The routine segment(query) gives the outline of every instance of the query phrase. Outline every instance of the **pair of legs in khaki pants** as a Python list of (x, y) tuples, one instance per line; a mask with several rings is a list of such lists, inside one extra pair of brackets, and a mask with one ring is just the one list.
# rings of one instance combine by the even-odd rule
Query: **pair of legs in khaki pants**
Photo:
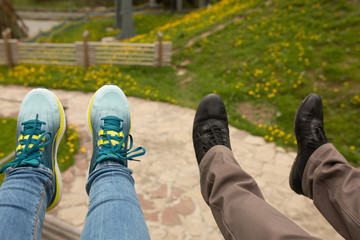
[[(198, 107), (194, 122), (193, 138), (196, 155), (199, 164), (201, 191), (205, 201), (210, 207), (214, 217), (225, 239), (318, 239), (311, 236), (290, 220), (275, 209), (266, 203), (260, 190), (254, 179), (240, 167), (231, 150), (226, 112), (223, 102), (219, 96), (212, 94), (205, 97)], [(298, 155), (295, 161), (290, 174), (290, 186), (296, 192), (313, 199), (314, 204), (334, 228), (346, 239), (360, 239), (360, 171), (350, 166), (346, 160), (326, 138), (323, 128), (321, 98), (313, 94), (308, 96), (300, 106), (295, 117), (295, 132), (298, 142)]]

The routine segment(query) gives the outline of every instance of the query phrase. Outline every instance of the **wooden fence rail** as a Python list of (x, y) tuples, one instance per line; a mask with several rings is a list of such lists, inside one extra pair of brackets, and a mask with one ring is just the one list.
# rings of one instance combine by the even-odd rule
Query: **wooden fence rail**
[(75, 44), (47, 43), (29, 43), (21, 42), (15, 39), (0, 39), (0, 65), (6, 65), (11, 66), (22, 63), (35, 64), (72, 65), (83, 65), (87, 67), (90, 65), (101, 64), (137, 65), (150, 66), (169, 66), (171, 63), (172, 42), (162, 42), (160, 36), (157, 42), (153, 43), (115, 43), (87, 42), (87, 33), (84, 33), (84, 41), (75, 42)]

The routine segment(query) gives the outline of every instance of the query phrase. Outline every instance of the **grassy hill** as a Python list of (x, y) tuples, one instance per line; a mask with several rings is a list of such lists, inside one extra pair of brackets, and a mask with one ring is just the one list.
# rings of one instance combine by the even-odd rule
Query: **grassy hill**
[[(93, 91), (105, 83), (114, 82), (124, 89), (126, 94), (161, 101), (166, 101), (184, 106), (195, 108), (206, 93), (215, 92), (222, 96), (227, 108), (231, 124), (284, 146), (295, 147), (296, 143), (293, 133), (293, 119), (298, 106), (308, 93), (317, 92), (324, 100), (325, 128), (329, 139), (353, 164), (360, 165), (360, 113), (360, 1), (296, 0), (292, 1), (278, 0), (258, 1), (224, 0), (208, 9), (198, 10), (181, 17), (167, 18), (167, 23), (148, 30), (127, 41), (134, 42), (155, 42), (157, 31), (162, 31), (166, 40), (172, 41), (175, 51), (173, 58), (173, 67), (162, 68), (113, 66), (92, 66), (87, 72), (80, 66), (60, 67), (56, 66), (20, 65), (8, 71), (6, 67), (0, 67), (0, 83), (7, 84), (41, 85), (54, 88), (77, 89), (85, 91)], [(213, 31), (218, 26), (224, 27), (205, 38), (196, 38), (203, 33)]]

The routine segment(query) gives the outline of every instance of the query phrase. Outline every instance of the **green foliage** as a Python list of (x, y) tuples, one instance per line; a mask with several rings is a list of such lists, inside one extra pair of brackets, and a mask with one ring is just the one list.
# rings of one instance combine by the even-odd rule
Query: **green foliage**
[[(115, 36), (121, 31), (112, 29), (106, 32), (106, 28), (112, 28), (114, 25), (114, 19), (106, 19), (98, 17), (89, 17), (89, 20), (81, 24), (71, 28), (65, 32), (66, 34), (61, 30), (56, 33), (51, 35), (48, 37), (43, 37), (38, 39), (38, 42), (66, 43), (73, 43), (77, 41), (83, 41), (83, 34), (86, 29), (89, 33), (89, 41), (100, 41), (102, 37)], [(63, 27), (66, 28), (66, 25)]]
[(0, 159), (4, 158), (6, 156), (15, 150), (16, 136), (16, 126), (17, 122), (16, 119), (9, 118), (9, 119), (4, 118), (0, 118), (0, 124), (1, 134), (2, 132), (0, 139)]
[[(64, 10), (75, 9), (79, 9), (87, 7), (104, 7), (102, 6), (110, 7), (114, 7), (114, 0), (12, 0), (13, 4), (17, 7), (33, 9), (33, 8), (42, 9), (59, 9)], [(136, 2), (135, 0), (133, 1)]]
[(66, 130), (66, 131), (59, 145), (57, 159), (58, 164), (61, 172), (65, 172), (69, 167), (73, 165), (74, 161), (74, 155), (77, 153), (79, 144), (79, 135), (77, 131), (75, 130), (78, 128), (75, 128), (71, 124)]
[[(196, 102), (206, 93), (215, 92), (221, 95), (227, 105), (231, 123), (238, 127), (242, 127), (256, 134), (263, 135), (267, 140), (276, 142), (281, 145), (296, 146), (293, 130), (293, 119), (298, 106), (309, 93), (316, 92), (324, 99), (325, 125), (328, 137), (352, 163), (359, 164), (360, 142), (358, 133), (360, 129), (359, 121), (360, 67), (359, 63), (360, 51), (360, 26), (359, 5), (346, 2), (339, 3), (319, 1), (294, 1), (290, 2), (278, 0), (268, 4), (261, 4), (253, 10), (239, 13), (242, 19), (234, 22), (221, 31), (197, 42), (195, 45), (176, 55), (176, 65), (188, 59), (192, 62), (187, 66), (188, 72), (181, 78), (185, 79), (192, 75), (192, 81), (188, 83), (186, 89), (199, 96)], [(257, 113), (253, 109), (272, 109), (271, 114)], [(251, 110), (244, 108), (242, 103), (250, 103)], [(246, 118), (253, 125), (245, 123)]]
[(47, 8), (51, 9), (55, 9), (55, 8), (59, 9), (68, 10), (69, 8), (72, 9), (84, 7), (86, 7), (86, 3), (79, 3), (79, 1), (55, 1), (35, 0), (12, 0), (14, 6), (17, 7), (33, 9), (34, 8), (43, 9), (47, 9)]
[[(89, 41), (100, 41), (102, 37), (115, 36), (122, 30), (114, 29), (115, 23), (114, 17), (106, 17), (90, 17), (85, 21), (81, 23), (74, 23), (70, 22), (60, 29), (51, 33), (49, 37), (40, 37), (37, 42), (67, 43), (73, 43), (76, 41), (83, 41), (83, 34), (85, 30), (89, 30)], [(134, 26), (136, 34), (144, 34), (159, 26), (163, 25), (168, 22), (174, 21), (182, 16), (180, 15), (173, 15), (166, 13), (162, 14), (134, 14)], [(68, 29), (65, 32), (64, 29)]]

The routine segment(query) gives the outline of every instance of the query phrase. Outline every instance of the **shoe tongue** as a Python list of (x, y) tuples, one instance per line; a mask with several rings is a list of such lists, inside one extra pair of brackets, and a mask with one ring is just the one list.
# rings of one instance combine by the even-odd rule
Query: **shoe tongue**
[(104, 122), (104, 126), (110, 130), (111, 130), (119, 132), (121, 129), (120, 124), (121, 126), (121, 120), (115, 117), (105, 117), (107, 118), (103, 118)]

